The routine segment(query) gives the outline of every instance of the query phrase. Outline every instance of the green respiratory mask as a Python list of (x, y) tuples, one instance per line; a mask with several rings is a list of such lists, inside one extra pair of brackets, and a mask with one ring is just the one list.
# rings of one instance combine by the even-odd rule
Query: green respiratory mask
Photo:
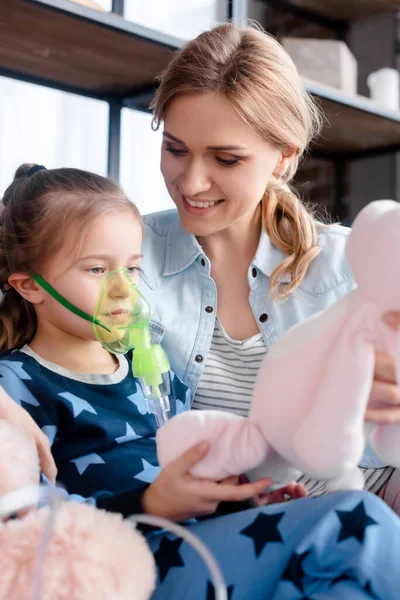
[(92, 323), (96, 337), (103, 347), (112, 354), (124, 354), (132, 349), (132, 368), (134, 377), (138, 379), (147, 403), (148, 412), (154, 415), (158, 426), (162, 426), (167, 421), (170, 408), (169, 397), (171, 389), (170, 378), (170, 364), (167, 356), (160, 344), (151, 344), (149, 327), (150, 323), (150, 307), (136, 285), (132, 281), (127, 269), (123, 268), (109, 273), (104, 276), (95, 312), (93, 316), (78, 308), (59, 293), (39, 275), (31, 273), (31, 277), (56, 300), (73, 313)]

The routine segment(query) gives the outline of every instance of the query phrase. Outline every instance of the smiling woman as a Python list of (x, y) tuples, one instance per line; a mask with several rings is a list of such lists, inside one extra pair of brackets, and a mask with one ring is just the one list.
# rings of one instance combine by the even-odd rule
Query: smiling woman
[[(333, 303), (355, 286), (346, 256), (346, 244), (349, 230), (339, 225), (325, 226), (318, 222), (289, 187), (301, 158), (314, 134), (320, 129), (320, 117), (312, 99), (305, 92), (293, 62), (277, 41), (256, 27), (239, 28), (232, 24), (223, 24), (203, 33), (178, 51), (160, 77), (160, 85), (154, 99), (154, 128), (163, 127), (161, 169), (166, 185), (177, 211), (146, 217), (144, 241), (144, 265), (148, 287), (146, 291), (154, 317), (165, 330), (163, 341), (173, 368), (193, 391), (193, 409), (221, 409), (243, 415), (248, 413), (259, 365), (273, 343), (289, 328)], [(380, 410), (366, 415), (375, 420), (400, 419), (400, 395), (392, 373), (381, 379), (383, 357), (378, 355), (376, 373), (371, 400), (381, 399)], [(371, 489), (378, 491), (391, 474), (367, 448), (362, 465), (369, 470)], [(307, 481), (310, 490), (316, 482)]]

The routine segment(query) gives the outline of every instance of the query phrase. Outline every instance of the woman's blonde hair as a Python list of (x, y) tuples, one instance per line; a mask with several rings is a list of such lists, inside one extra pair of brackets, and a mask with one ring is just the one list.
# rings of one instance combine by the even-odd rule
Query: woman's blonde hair
[(141, 222), (139, 212), (116, 183), (99, 175), (78, 169), (66, 168), (48, 170), (37, 166), (37, 173), (31, 164), (24, 164), (17, 169), (14, 180), (5, 192), (3, 199), (3, 209), (0, 219), (0, 288), (3, 293), (0, 304), (0, 351), (22, 347), (31, 341), (36, 333), (37, 323), (36, 313), (33, 305), (25, 300), (8, 282), (10, 275), (17, 272), (29, 273), (35, 272), (40, 274), (41, 270), (51, 258), (65, 246), (67, 235), (71, 246), (79, 243), (86, 229), (96, 217), (118, 211), (130, 211)]
[[(303, 88), (301, 80), (294, 64), (288, 54), (278, 42), (259, 27), (251, 26), (240, 28), (231, 23), (225, 23), (201, 34), (176, 53), (160, 77), (160, 85), (152, 103), (154, 111), (153, 128), (157, 129), (163, 121), (170, 102), (178, 95), (211, 92), (223, 94), (237, 114), (259, 135), (277, 148), (294, 147), (297, 154), (284, 176), (271, 179), (262, 199), (262, 222), (266, 232), (275, 246), (285, 252), (287, 256), (271, 275), (270, 290), (273, 295), (288, 295), (302, 282), (310, 264), (319, 252), (316, 225), (312, 214), (305, 207), (288, 185), (297, 170), (299, 161), (312, 138), (320, 131), (321, 117), (313, 100)], [(290, 281), (280, 290), (280, 282), (289, 276)]]

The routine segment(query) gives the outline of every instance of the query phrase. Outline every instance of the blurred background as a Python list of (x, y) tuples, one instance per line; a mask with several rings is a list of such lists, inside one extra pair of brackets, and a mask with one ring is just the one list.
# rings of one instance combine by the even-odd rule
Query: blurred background
[(36, 162), (50, 167), (75, 166), (117, 178), (143, 214), (172, 207), (159, 172), (161, 133), (152, 131), (148, 105), (154, 90), (154, 79), (167, 63), (174, 49), (216, 23), (231, 18), (242, 24), (247, 18), (255, 19), (282, 42), (295, 61), (304, 80), (304, 85), (316, 98), (325, 114), (325, 125), (321, 136), (313, 145), (296, 178), (295, 185), (304, 199), (316, 203), (335, 219), (349, 222), (366, 203), (379, 197), (400, 200), (400, 128), (399, 85), (400, 48), (400, 0), (11, 0), (0, 0), (0, 194), (10, 182), (17, 166), (23, 162)]

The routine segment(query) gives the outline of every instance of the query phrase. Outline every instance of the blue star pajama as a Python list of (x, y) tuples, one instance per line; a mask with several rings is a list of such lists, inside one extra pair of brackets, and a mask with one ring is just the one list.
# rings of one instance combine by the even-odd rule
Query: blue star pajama
[[(366, 492), (344, 492), (321, 497), (294, 501), (201, 520), (186, 526), (205, 542), (221, 566), (228, 588), (230, 600), (337, 600), (398, 600), (400, 596), (400, 519), (378, 498)], [(42, 359), (26, 348), (0, 355), (0, 383), (11, 397), (29, 412), (49, 438), (58, 470), (58, 478), (74, 499), (85, 500), (126, 515), (141, 509), (135, 499), (160, 471), (157, 463), (155, 438), (156, 428), (154, 417), (148, 414), (144, 397), (132, 374), (129, 356), (119, 358), (119, 367), (113, 375), (93, 375), (73, 373)], [(196, 552), (183, 541), (163, 532), (156, 531), (146, 534), (158, 565), (159, 581), (152, 600), (214, 600), (214, 594), (207, 569)], [(177, 378), (172, 374), (171, 415), (190, 409), (189, 391)]]
[[(400, 599), (400, 519), (377, 497), (367, 492), (342, 492), (334, 494), (252, 509), (202, 521), (187, 527), (202, 539), (212, 551), (222, 570), (228, 590), (228, 600), (364, 600), (368, 599), (395, 600)], [(202, 560), (188, 544), (172, 535), (158, 532), (148, 537), (158, 565), (159, 583), (151, 600), (214, 600), (214, 592), (208, 571)]]

